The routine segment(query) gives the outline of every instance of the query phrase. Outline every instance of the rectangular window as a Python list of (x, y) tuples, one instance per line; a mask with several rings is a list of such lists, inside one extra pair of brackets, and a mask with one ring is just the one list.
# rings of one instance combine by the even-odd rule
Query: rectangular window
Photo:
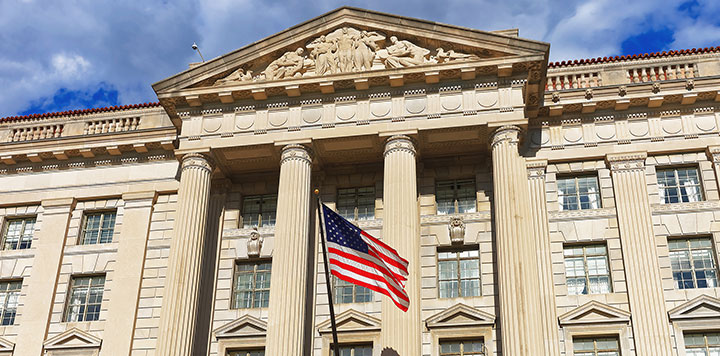
[(360, 303), (371, 302), (373, 298), (372, 290), (367, 288), (350, 283), (333, 276), (332, 278), (333, 286), (334, 301), (336, 304), (349, 303)]
[(702, 189), (697, 168), (688, 167), (690, 168), (681, 168), (657, 169), (657, 178), (661, 203), (665, 204), (683, 202), (695, 202), (703, 200)]
[(479, 355), (486, 356), (484, 344), (482, 340), (469, 340), (465, 341), (440, 341), (440, 356), (460, 356)]
[(338, 189), (337, 194), (337, 208), (338, 214), (349, 220), (370, 220), (374, 219), (375, 211), (375, 192), (373, 187), (363, 187), (361, 188)]
[[(340, 345), (339, 350), (340, 356), (372, 356), (372, 345)], [(334, 355), (334, 348), (332, 344), (331, 346), (330, 355)]]
[(262, 227), (269, 227), (275, 225), (277, 202), (277, 194), (270, 194), (268, 195), (263, 195), (247, 196), (243, 198), (242, 216), (243, 224), (243, 228)]
[(436, 184), (437, 215), (443, 215), (459, 213), (472, 213), (477, 211), (476, 203), (477, 199), (475, 182), (473, 178), (461, 180), (441, 181)]
[(720, 332), (708, 332), (706, 333), (695, 333), (685, 334), (684, 337), (686, 355), (691, 356), (713, 356), (720, 355)]
[(611, 289), (609, 266), (607, 250), (606, 245), (583, 245), (581, 246), (565, 246), (564, 251), (565, 265), (568, 293), (572, 295), (610, 293)]
[(271, 261), (259, 261), (251, 262), (237, 263), (235, 268), (233, 302), (234, 309), (247, 308), (264, 308), (268, 307), (270, 287), (271, 269)]
[(679, 289), (702, 288), (713, 288), (718, 286), (717, 269), (713, 255), (712, 240), (709, 238), (674, 239), (668, 239), (669, 253), (673, 275), (673, 277)]
[(20, 292), (21, 291), (22, 281), (5, 281), (0, 283), (0, 325), (13, 325), (16, 314)]
[(264, 350), (260, 349), (256, 349), (254, 350), (242, 350), (232, 351), (228, 352), (228, 356), (263, 356), (265, 355)]
[(65, 317), (65, 322), (91, 321), (98, 320), (100, 312), (105, 280), (105, 276), (72, 277)]
[(573, 348), (575, 356), (620, 356), (620, 351), (619, 342), (618, 338), (612, 338), (604, 337), (602, 338), (573, 338)]
[(596, 176), (583, 176), (577, 177), (558, 178), (557, 182), (558, 190), (559, 211), (576, 210), (597, 209), (601, 207), (601, 203), (598, 180)]
[(34, 227), (36, 221), (36, 217), (28, 217), (24, 218), (8, 219), (5, 223), (2, 236), (2, 248), (6, 250), (27, 249), (31, 247), (33, 235)]
[(112, 242), (114, 231), (116, 216), (115, 210), (110, 212), (103, 212), (89, 213), (85, 214), (81, 242), (85, 245), (92, 244), (107, 243)]
[(438, 286), (440, 298), (447, 298), (477, 296), (481, 295), (480, 280), (480, 268), (479, 251), (476, 246), (475, 248), (461, 251), (454, 250), (448, 251), (438, 251)]

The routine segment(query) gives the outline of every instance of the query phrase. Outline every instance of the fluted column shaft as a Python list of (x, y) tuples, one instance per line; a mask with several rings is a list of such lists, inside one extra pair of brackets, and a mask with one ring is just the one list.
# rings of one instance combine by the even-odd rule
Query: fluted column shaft
[(156, 354), (166, 356), (191, 356), (196, 327), (202, 256), (206, 230), (207, 214), (211, 182), (212, 166), (208, 157), (201, 154), (192, 153), (184, 155), (181, 165), (180, 187), (178, 193), (177, 211), (170, 251), (161, 316), (157, 349)]
[(386, 143), (384, 157), (383, 240), (398, 251), (399, 255), (408, 260), (409, 264), (408, 270), (409, 274), (405, 289), (409, 296), (410, 304), (407, 312), (401, 311), (388, 297), (383, 297), (381, 307), (382, 315), (380, 348), (392, 348), (401, 356), (414, 356), (422, 354), (422, 324), (420, 308), (420, 236), (419, 211), (417, 197), (416, 152), (412, 141), (408, 136), (398, 135), (389, 138)]
[(311, 151), (302, 145), (291, 144), (284, 147), (282, 153), (278, 194), (277, 217), (275, 229), (275, 238), (269, 306), (265, 355), (303, 355), (304, 341), (306, 310), (307, 267), (309, 254), (308, 247), (310, 216), (311, 172)]
[(720, 146), (708, 146), (706, 150), (707, 155), (709, 160), (712, 162), (717, 184), (720, 188)]
[(606, 157), (611, 168), (619, 228), (633, 325), (633, 332), (636, 348), (636, 354), (664, 356), (672, 353), (669, 322), (664, 297), (656, 244), (651, 214), (645, 174), (645, 160), (647, 156), (645, 152), (613, 154)]
[(533, 234), (533, 223), (528, 199), (530, 195), (525, 160), (519, 155), (518, 144), (520, 129), (514, 126), (503, 126), (494, 132), (492, 140), (492, 150), (495, 221), (498, 270), (497, 280), (499, 285), (502, 352), (504, 356), (533, 356), (542, 354), (544, 350), (541, 333), (542, 312), (538, 279), (538, 267)]
[(527, 161), (528, 176), (530, 193), (529, 197), (534, 231), (533, 235), (538, 265), (538, 275), (540, 298), (540, 306), (542, 310), (541, 328), (544, 348), (543, 356), (560, 356), (559, 331), (557, 321), (557, 314), (551, 256), (551, 244), (548, 221), (545, 183), (547, 162), (546, 160)]

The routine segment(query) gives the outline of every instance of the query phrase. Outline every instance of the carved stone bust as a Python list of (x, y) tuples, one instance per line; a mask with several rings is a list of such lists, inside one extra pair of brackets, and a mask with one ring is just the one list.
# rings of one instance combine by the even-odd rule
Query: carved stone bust
[(462, 217), (451, 217), (448, 226), (449, 233), (450, 239), (452, 243), (463, 243), (465, 235), (465, 224)]
[(262, 247), (264, 238), (259, 234), (256, 227), (250, 234), (249, 240), (248, 240), (247, 245), (248, 257), (259, 257)]

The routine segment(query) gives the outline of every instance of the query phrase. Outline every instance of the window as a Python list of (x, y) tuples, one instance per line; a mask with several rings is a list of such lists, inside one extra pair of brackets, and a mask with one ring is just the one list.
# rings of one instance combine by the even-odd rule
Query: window
[(232, 351), (228, 352), (228, 356), (264, 356), (264, 350), (240, 350), (236, 351)]
[(244, 197), (243, 202), (242, 214), (243, 228), (262, 227), (274, 226), (275, 224), (277, 203), (277, 194), (272, 194), (270, 195), (257, 195)]
[[(339, 350), (340, 356), (372, 356), (372, 345), (362, 345), (344, 346), (340, 345)], [(331, 350), (330, 354), (334, 356), (334, 348), (331, 344)]]
[(668, 241), (673, 277), (679, 289), (700, 288), (712, 288), (718, 286), (717, 273), (717, 268), (713, 256), (712, 240), (709, 238), (692, 238), (690, 239), (672, 239)]
[(0, 325), (13, 325), (16, 314), (18, 304), (18, 300), (21, 289), (22, 281), (7, 281), (3, 282), (0, 282)]
[(475, 340), (471, 341), (440, 341), (440, 356), (457, 356), (480, 355), (485, 356), (485, 350), (484, 343), (480, 340)]
[(375, 192), (373, 187), (364, 187), (360, 188), (338, 189), (337, 194), (337, 208), (338, 214), (349, 220), (370, 220), (374, 219), (375, 207)]
[(594, 176), (586, 176), (582, 177), (577, 177), (559, 178), (557, 182), (558, 190), (558, 197), (559, 207), (560, 211), (573, 210), (597, 209), (601, 207), (598, 179)]
[(566, 246), (564, 250), (565, 264), (568, 293), (572, 295), (608, 293), (611, 292), (610, 273), (609, 274), (607, 249), (605, 245), (585, 245), (581, 246)]
[(33, 232), (36, 219), (35, 217), (28, 217), (26, 218), (8, 219), (5, 224), (2, 238), (3, 244), (3, 249), (7, 250), (24, 249), (30, 248), (33, 236)]
[(85, 245), (92, 244), (107, 243), (112, 242), (114, 231), (116, 216), (116, 211), (110, 212), (101, 212), (85, 214), (81, 242)]
[(268, 307), (270, 289), (271, 265), (271, 261), (257, 261), (259, 262), (236, 263), (234, 282), (233, 307), (237, 309), (244, 308), (263, 308)]
[(699, 333), (685, 334), (684, 337), (686, 355), (693, 356), (720, 355), (720, 332), (714, 332), (710, 333)]
[(437, 215), (443, 215), (461, 213), (469, 213), (476, 212), (476, 188), (474, 179), (466, 179), (464, 180), (457, 180), (437, 182), (436, 187)]
[(105, 280), (105, 276), (89, 276), (85, 277), (73, 277), (72, 279), (65, 317), (65, 322), (90, 321), (98, 320), (100, 312)]
[(333, 276), (333, 286), (334, 302), (338, 304), (345, 303), (358, 303), (371, 302), (373, 298), (372, 290), (367, 288), (350, 283)]
[(575, 356), (619, 356), (620, 354), (619, 342), (618, 338), (610, 338), (607, 337), (603, 338), (583, 338), (573, 339), (573, 348)]
[(476, 247), (472, 249), (461, 251), (438, 251), (438, 285), (440, 298), (447, 298), (476, 296), (480, 296), (480, 270), (479, 251)]
[(702, 191), (699, 178), (698, 170), (695, 168), (673, 168), (669, 169), (657, 169), (657, 179), (659, 187), (660, 201), (664, 204), (683, 202), (695, 202), (703, 200)]

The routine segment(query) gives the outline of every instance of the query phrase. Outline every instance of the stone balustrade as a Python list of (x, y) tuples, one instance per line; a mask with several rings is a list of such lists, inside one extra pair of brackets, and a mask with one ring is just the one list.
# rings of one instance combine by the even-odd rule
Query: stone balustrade
[(62, 137), (64, 125), (46, 125), (44, 126), (20, 127), (12, 130), (9, 136), (8, 142), (17, 142), (37, 140)]
[(637, 83), (658, 81), (680, 79), (689, 79), (695, 77), (695, 70), (696, 66), (692, 63), (683, 63), (685, 64), (680, 64), (656, 66), (646, 66), (629, 69), (627, 71), (627, 75), (628, 83)]
[(93, 134), (108, 133), (130, 131), (135, 130), (139, 127), (140, 121), (140, 117), (127, 117), (123, 118), (113, 118), (102, 120), (89, 121), (85, 122), (85, 128), (82, 134)]

